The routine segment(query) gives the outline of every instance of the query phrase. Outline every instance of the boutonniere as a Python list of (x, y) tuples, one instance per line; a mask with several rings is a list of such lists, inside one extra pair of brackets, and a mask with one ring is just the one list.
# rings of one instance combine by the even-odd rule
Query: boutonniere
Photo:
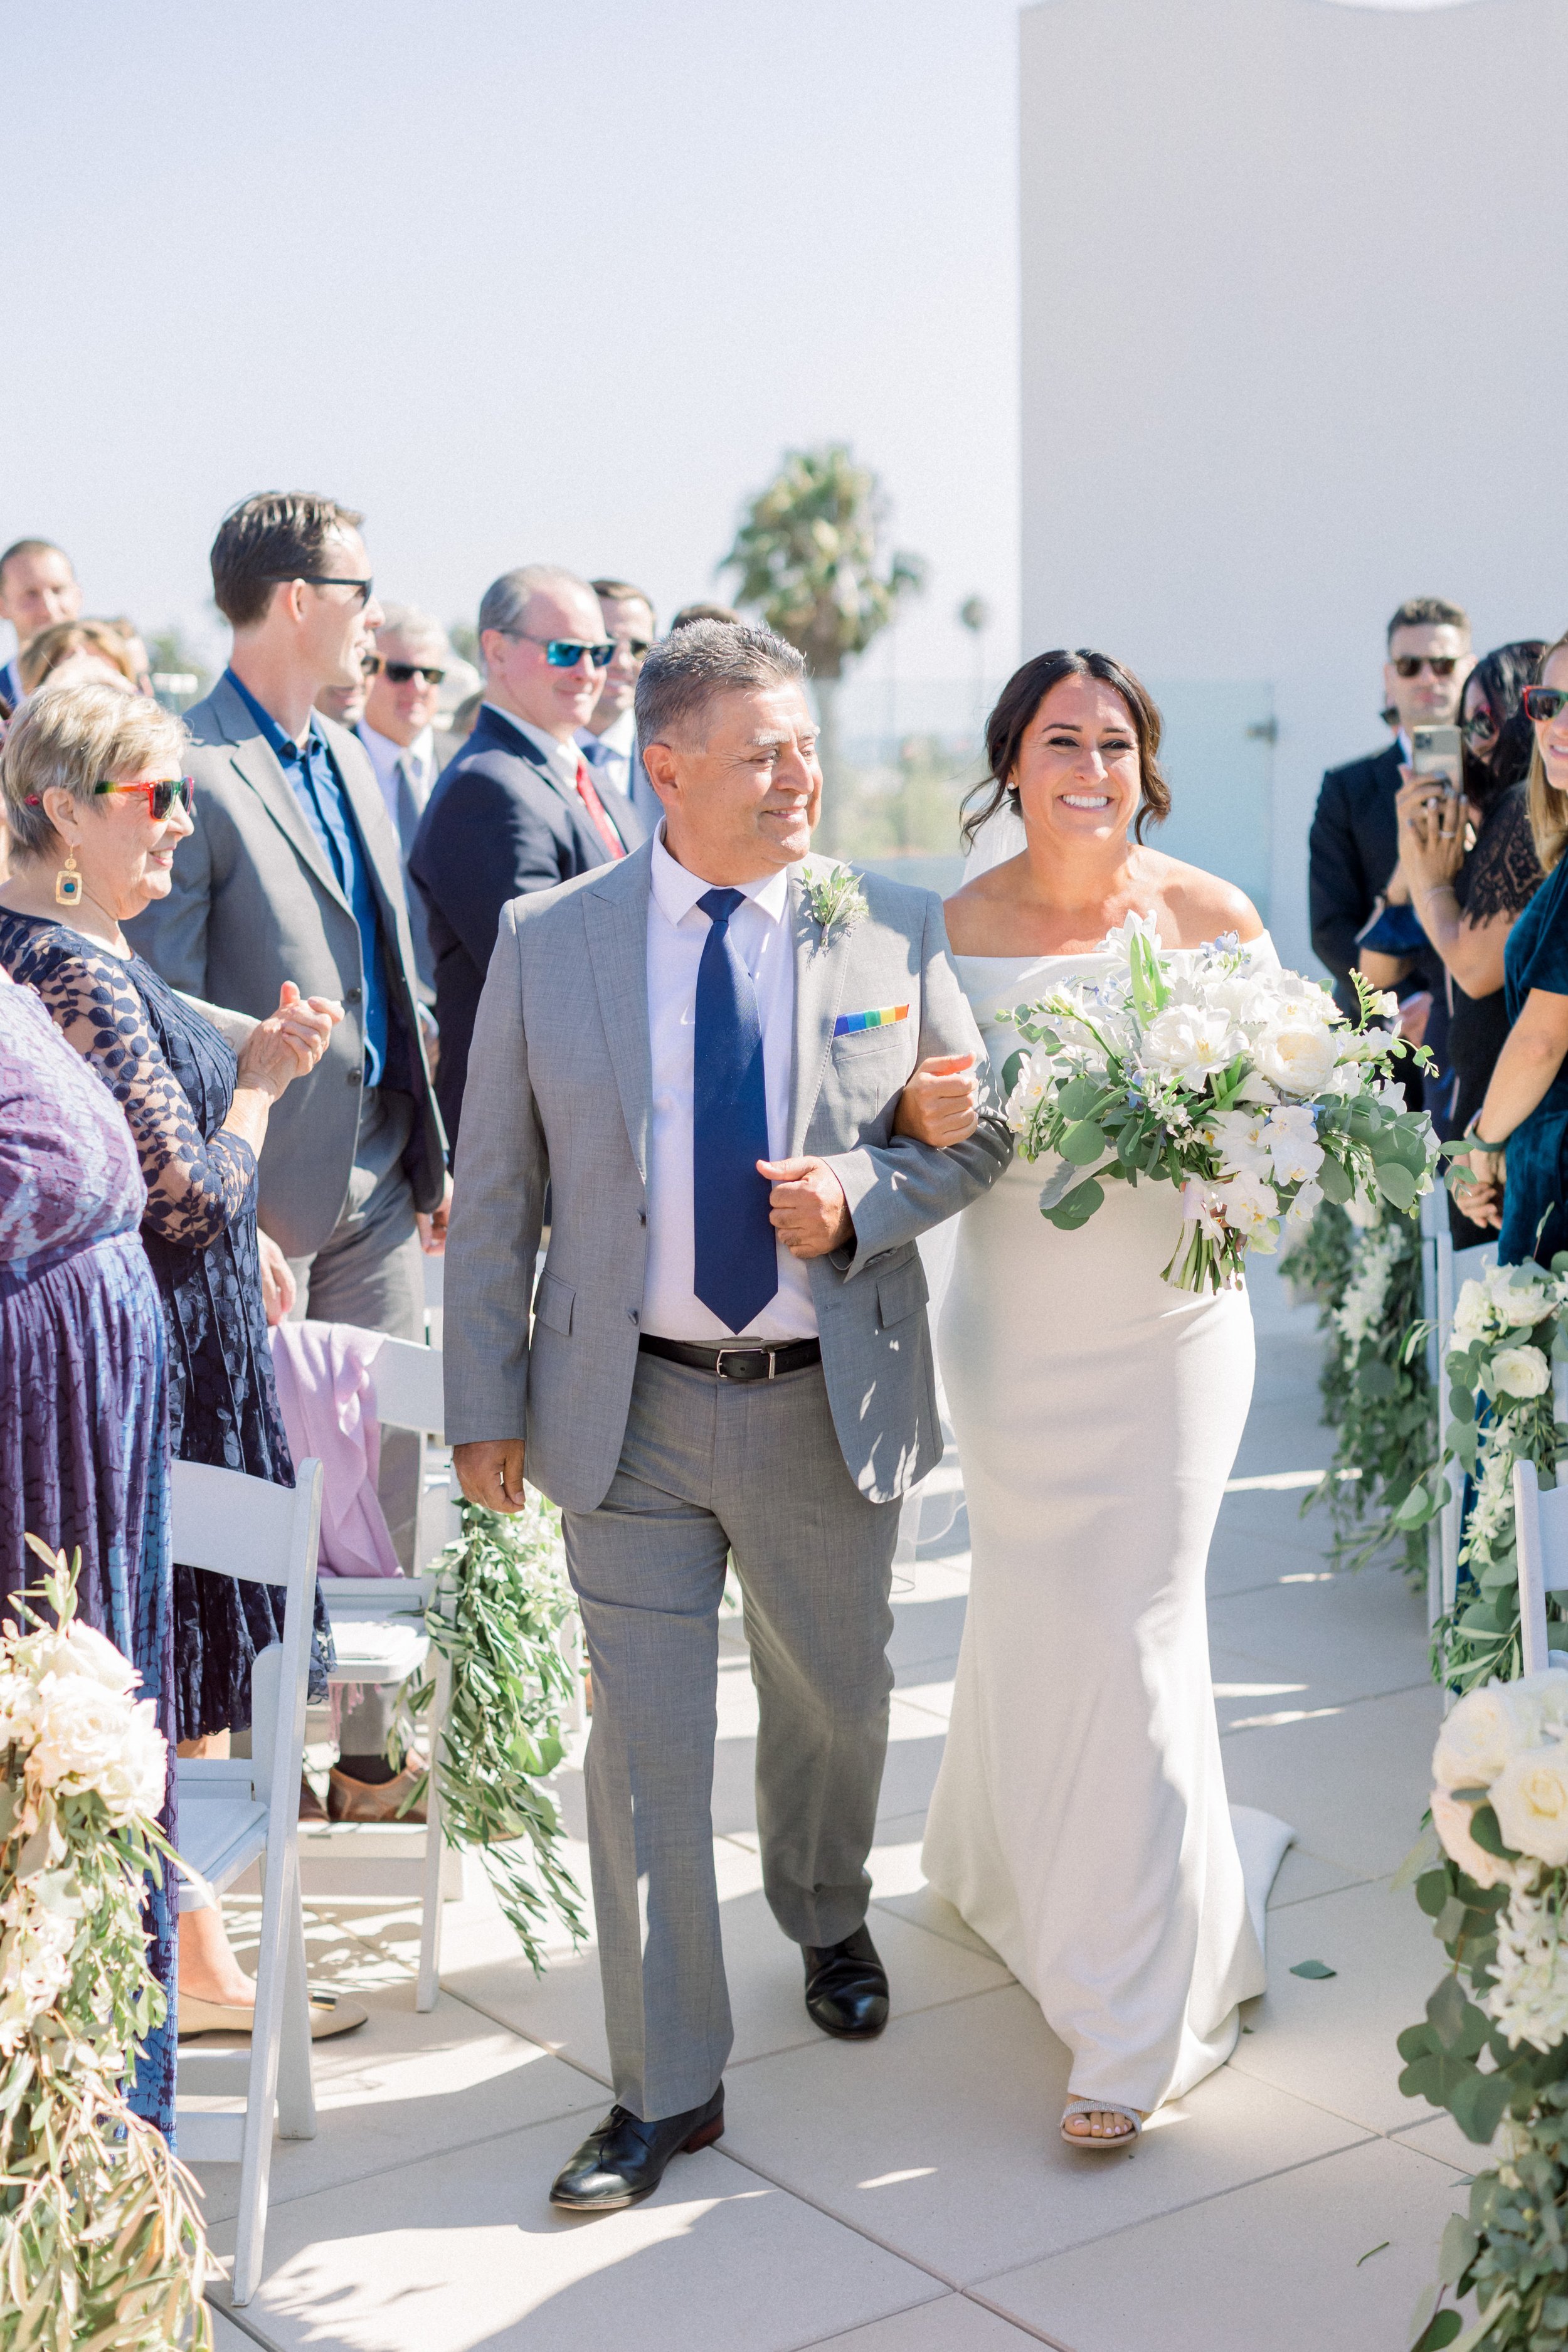
[(806, 871), (803, 876), (803, 889), (807, 908), (819, 930), (818, 946), (825, 947), (835, 929), (848, 929), (868, 911), (858, 877), (849, 866), (835, 862)]

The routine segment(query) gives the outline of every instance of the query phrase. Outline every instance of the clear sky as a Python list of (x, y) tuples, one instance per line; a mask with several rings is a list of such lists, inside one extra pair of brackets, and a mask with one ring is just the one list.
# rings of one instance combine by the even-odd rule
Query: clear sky
[(0, 545), (26, 532), (55, 537), (74, 555), (90, 609), (214, 630), (205, 559), (217, 518), (235, 499), (265, 487), (317, 488), (363, 509), (380, 593), (470, 618), (484, 584), (506, 565), (542, 559), (645, 582), (661, 606), (724, 591), (714, 576), (745, 494), (762, 485), (785, 447), (841, 436), (883, 475), (893, 541), (929, 559), (931, 589), (898, 631), (900, 674), (963, 677), (971, 664), (954, 608), (977, 591), (997, 610), (987, 667), (1011, 666), (1016, 629), (1016, 7), (1002, 0), (63, 0), (46, 7), (0, 0), (5, 118), (0, 175), (8, 286), (0, 383)]

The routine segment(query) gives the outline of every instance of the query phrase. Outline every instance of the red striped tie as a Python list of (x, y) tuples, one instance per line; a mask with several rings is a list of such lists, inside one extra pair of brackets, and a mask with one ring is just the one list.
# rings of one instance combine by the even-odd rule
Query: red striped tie
[(591, 780), (586, 764), (580, 756), (577, 766), (576, 788), (596, 833), (612, 859), (625, 857), (626, 849)]

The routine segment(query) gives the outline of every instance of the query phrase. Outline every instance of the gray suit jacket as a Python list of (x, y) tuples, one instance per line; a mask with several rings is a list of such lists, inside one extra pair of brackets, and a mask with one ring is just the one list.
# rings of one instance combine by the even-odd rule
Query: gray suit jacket
[[(171, 891), (125, 928), (135, 948), (170, 984), (192, 995), (260, 1018), (275, 1011), (281, 982), (291, 979), (304, 993), (341, 997), (346, 1013), (316, 1071), (292, 1083), (272, 1112), (260, 1161), (259, 1220), (289, 1256), (309, 1255), (324, 1244), (346, 1204), (358, 1131), (363, 1072), (362, 945), (352, 908), (277, 760), (237, 692), (222, 681), (184, 716), (192, 739), (195, 830), (175, 852)], [(434, 1208), (445, 1189), (445, 1143), (415, 1011), (416, 971), (397, 836), (363, 744), (336, 722), (316, 714), (339, 771), (367, 856), (378, 906), (391, 1008), (407, 1043), (401, 1076), (415, 1096), (417, 1115), (406, 1162), (419, 1209)]]
[[(622, 1447), (636, 1368), (647, 1254), (646, 1168), (651, 1087), (647, 958), (651, 844), (626, 858), (506, 906), (475, 1027), (447, 1263), (447, 1433), (450, 1443), (526, 1437), (528, 1477), (565, 1508), (594, 1509), (609, 1488)], [(983, 1193), (1010, 1160), (1013, 1141), (993, 1099), (967, 1143), (942, 1151), (891, 1134), (902, 1086), (922, 1056), (968, 1051), (987, 1066), (978, 1031), (950, 962), (940, 901), (933, 894), (863, 874), (868, 915), (820, 940), (795, 871), (789, 886), (796, 963), (790, 1151), (824, 1157), (842, 1181), (856, 1228), (850, 1247), (808, 1263), (829, 1399), (844, 1457), (861, 1491), (877, 1502), (901, 1495), (942, 1454), (919, 1234)], [(898, 1024), (835, 1037), (837, 1016), (907, 1002), (910, 1016)], [(530, 1327), (529, 1306), (548, 1183), (552, 1234)]]

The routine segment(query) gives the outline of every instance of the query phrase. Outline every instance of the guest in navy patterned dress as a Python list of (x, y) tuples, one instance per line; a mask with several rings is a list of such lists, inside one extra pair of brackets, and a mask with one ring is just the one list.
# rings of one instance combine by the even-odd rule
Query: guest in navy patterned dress
[[(0, 1541), (6, 1575), (0, 1600), (31, 1581), (37, 1571), (22, 1541), (29, 1531), (68, 1557), (79, 1551), (78, 1614), (112, 1642), (141, 1673), (141, 1695), (153, 1700), (172, 1759), (163, 1827), (177, 1843), (173, 1763), (174, 1731), (164, 1330), (158, 1296), (137, 1234), (147, 1196), (130, 1135), (110, 1096), (58, 1035), (38, 999), (0, 971), (0, 1391), (12, 1406), (0, 1419)], [(151, 1964), (171, 2003), (168, 2021), (146, 2042), (130, 2095), (136, 2113), (173, 2132), (176, 1963), (173, 1885), (148, 1888)]]
[[(258, 1241), (256, 1166), (271, 1107), (294, 1077), (315, 1066), (341, 1008), (284, 986), (278, 1013), (259, 1024), (197, 1006), (170, 989), (131, 949), (119, 926), (166, 889), (174, 845), (192, 831), (181, 722), (152, 702), (99, 685), (43, 690), (11, 726), (1, 763), (15, 872), (0, 891), (0, 964), (37, 991), (56, 1024), (122, 1105), (148, 1189), (142, 1236), (163, 1303), (167, 1340), (170, 1434), (174, 1454), (291, 1486), (294, 1473), (276, 1400), (263, 1285), (289, 1279), (273, 1244)], [(251, 1662), (281, 1631), (282, 1593), (175, 1564), (174, 1574), (174, 1725), (184, 1752), (205, 1752), (248, 1724)], [(216, 1910), (184, 1912), (181, 2026), (187, 2032), (247, 2024), (255, 1991), (231, 1954)], [(316, 2031), (344, 2030), (350, 2005), (311, 2019)], [(319, 1647), (331, 1640), (318, 1595)], [(237, 1057), (217, 1022), (244, 1040)], [(324, 1691), (324, 1654), (314, 1681)]]

